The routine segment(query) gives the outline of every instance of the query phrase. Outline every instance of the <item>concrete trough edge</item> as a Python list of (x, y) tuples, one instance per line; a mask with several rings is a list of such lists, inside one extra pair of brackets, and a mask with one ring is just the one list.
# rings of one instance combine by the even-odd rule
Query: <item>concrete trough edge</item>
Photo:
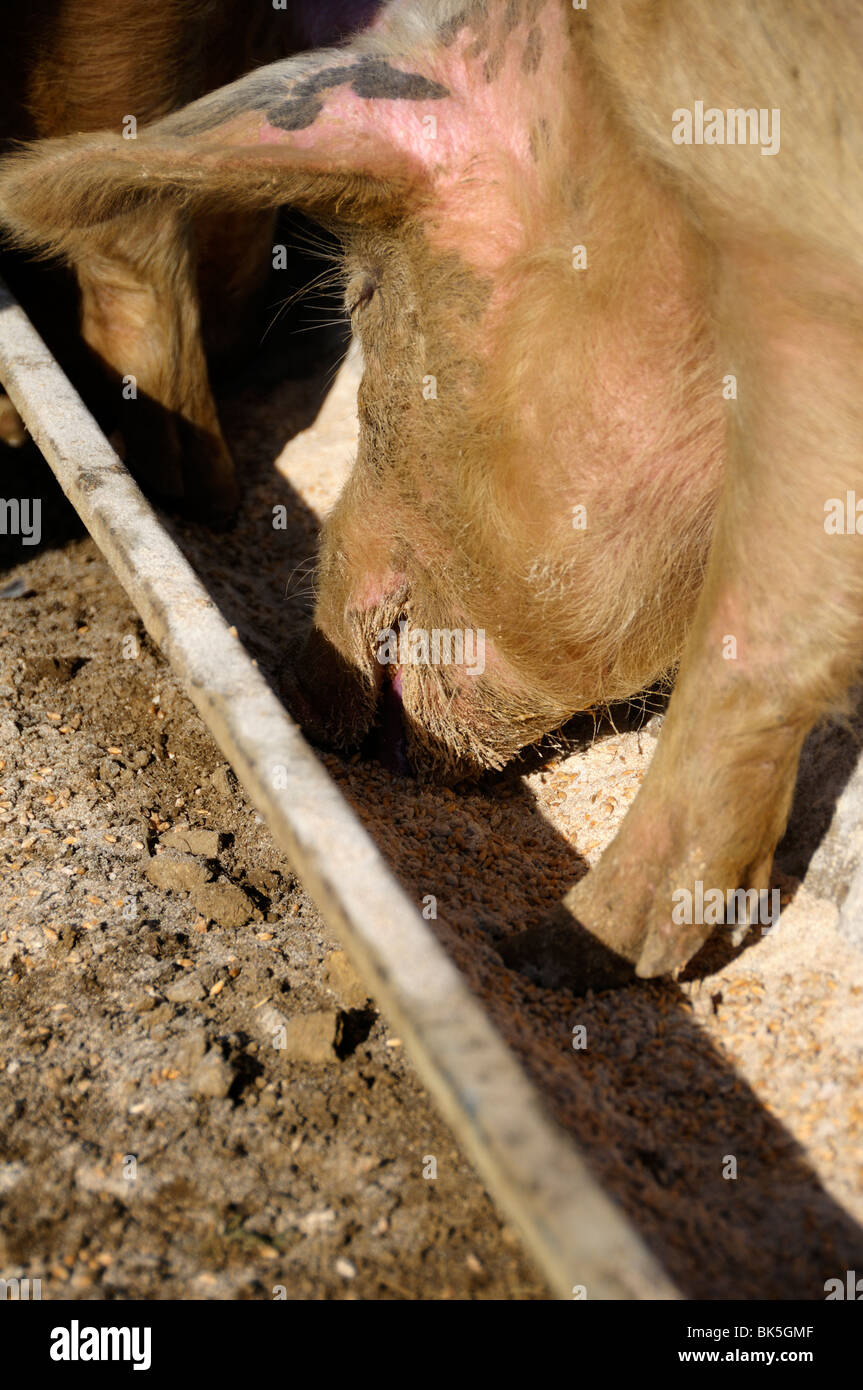
[(588, 1299), (677, 1298), (677, 1290), (618, 1205), (602, 1188), (572, 1142), (546, 1113), (537, 1091), (390, 870), (358, 818), (242, 646), (18, 304), (0, 280), (0, 379), (61, 485), (172, 667), (284, 853), (391, 1024), (398, 1030), (421, 1077), (453, 1131), (558, 1296), (572, 1299), (574, 1286), (584, 1286)]

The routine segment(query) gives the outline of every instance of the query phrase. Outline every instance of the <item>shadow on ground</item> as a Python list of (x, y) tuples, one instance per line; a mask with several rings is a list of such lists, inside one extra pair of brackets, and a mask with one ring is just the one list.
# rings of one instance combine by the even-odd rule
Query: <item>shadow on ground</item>
[[(582, 1000), (539, 989), (503, 967), (494, 946), (504, 934), (536, 924), (585, 869), (584, 860), (550, 824), (514, 768), (478, 787), (442, 792), (392, 775), (374, 764), (325, 756), (326, 763), (418, 907), (429, 894), (437, 900), (434, 928), (542, 1094), (549, 1110), (575, 1141), (687, 1298), (819, 1299), (826, 1280), (863, 1265), (863, 1232), (824, 1188), (798, 1144), (700, 1028), (682, 986), (662, 981)], [(303, 380), (273, 334), (265, 364), (223, 391), (222, 420), (243, 474), (244, 500), (236, 528), (218, 536), (195, 523), (171, 520), (170, 528), (222, 610), (267, 675), (274, 679), (286, 647), (308, 622), (313, 596), (309, 579), (320, 521), (272, 467), (284, 442), (314, 421), (343, 342), (335, 328), (328, 337), (329, 352)], [(800, 877), (813, 855), (854, 762), (855, 737), (851, 731), (818, 731), (804, 765), (805, 786), (782, 850), (783, 869)], [(62, 545), (81, 528), (29, 449), (2, 458), (4, 495), (44, 495), (44, 545)], [(728, 956), (721, 944), (707, 947), (693, 967), (705, 990)], [(565, 730), (565, 743), (609, 735), (582, 721)], [(559, 752), (547, 749), (527, 755), (521, 770), (553, 764)], [(586, 1028), (587, 1048), (573, 1049), (573, 1027)], [(273, 527), (274, 507), (287, 510), (287, 527)], [(9, 566), (21, 552), (7, 545), (0, 562)], [(737, 1180), (726, 1178), (729, 1157), (736, 1160)]]

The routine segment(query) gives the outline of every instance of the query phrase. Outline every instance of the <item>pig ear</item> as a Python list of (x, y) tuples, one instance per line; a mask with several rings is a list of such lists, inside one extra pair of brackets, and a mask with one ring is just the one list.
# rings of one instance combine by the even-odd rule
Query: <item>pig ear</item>
[(0, 161), (0, 219), (19, 243), (61, 252), (74, 250), (80, 232), (133, 209), (159, 193), (170, 193), (184, 206), (271, 207), (290, 202), (314, 214), (369, 221), (406, 202), (425, 177), (423, 118), (450, 95), (445, 87), (407, 62), (387, 58), (368, 47), (321, 51), (264, 67), (140, 131), (40, 141)]

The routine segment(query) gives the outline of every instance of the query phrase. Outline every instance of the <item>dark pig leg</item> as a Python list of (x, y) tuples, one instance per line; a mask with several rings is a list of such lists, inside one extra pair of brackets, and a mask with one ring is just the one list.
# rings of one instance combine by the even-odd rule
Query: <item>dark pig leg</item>
[(130, 464), (162, 498), (175, 504), (184, 499), (215, 518), (229, 518), (239, 502), (233, 464), (223, 440), (210, 388), (202, 341), (193, 243), (185, 218), (166, 204), (118, 220), (111, 225), (110, 245), (101, 246), (95, 235), (88, 255), (79, 260), (76, 267), (81, 293), (81, 325), (83, 338), (109, 373), (115, 398), (110, 413), (122, 435)]
[[(98, 228), (70, 260), (80, 286), (82, 334), (95, 359), (108, 371), (92, 380), (106, 423), (121, 433), (128, 462), (164, 500), (189, 502), (196, 510), (220, 516), (232, 513), (238, 499), (233, 467), (221, 435), (200, 340), (197, 250), (182, 220), (168, 205), (116, 221), (103, 236)], [(154, 5), (148, 0), (130, 0), (119, 9), (113, 0), (79, 1), (40, 7), (16, 30), (25, 77), (16, 104), (4, 109), (1, 136), (50, 136), (111, 127), (131, 148), (145, 124), (253, 66), (256, 44), (265, 57), (276, 56), (278, 22), (273, 11), (260, 20), (239, 0), (222, 0), (219, 5), (180, 0)], [(231, 237), (231, 252), (240, 256), (230, 275), (215, 276), (226, 298), (241, 299), (243, 275), (257, 283), (261, 273), (251, 259), (260, 252), (260, 238), (244, 253)], [(240, 321), (237, 314), (214, 315), (223, 325)]]
[(259, 347), (267, 323), (266, 310), (276, 228), (276, 214), (268, 210), (250, 212), (222, 209), (217, 213), (196, 215), (192, 222), (197, 261), (197, 280), (201, 311), (203, 339), (208, 360), (217, 371), (236, 369)]

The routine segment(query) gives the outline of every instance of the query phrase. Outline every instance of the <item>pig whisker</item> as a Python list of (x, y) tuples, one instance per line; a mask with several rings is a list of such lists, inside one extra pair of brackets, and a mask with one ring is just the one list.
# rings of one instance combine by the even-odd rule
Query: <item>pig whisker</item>
[(292, 579), (305, 567), (315, 568), (317, 564), (317, 556), (313, 554), (298, 561), (291, 573), (289, 580)]
[(297, 334), (307, 333), (333, 327), (333, 319), (325, 319), (311, 324), (295, 330)]
[[(331, 268), (322, 272), (310, 282), (300, 287), (275, 306), (275, 312), (263, 334), (261, 339), (262, 343), (280, 318), (294, 305), (316, 290), (340, 290), (343, 283), (343, 278), (339, 271)], [(330, 297), (329, 301), (334, 308), (339, 304), (340, 296), (334, 292)]]
[[(316, 556), (309, 556), (299, 562), (288, 577), (285, 584), (284, 594), (285, 598), (294, 601), (308, 598), (317, 599), (316, 566)], [(301, 587), (292, 590), (292, 585), (298, 580)]]
[(344, 360), (344, 356), (335, 362), (328, 370), (326, 374), (325, 384), (325, 388), (328, 393), (333, 384), (340, 368)]
[(340, 287), (343, 282), (343, 278), (339, 272), (331, 269), (323, 271), (311, 280), (300, 286), (283, 300), (278, 302), (281, 310), (304, 298), (314, 290), (319, 288)]
[(286, 590), (296, 583), (303, 584), (307, 586), (315, 583), (315, 578), (314, 573), (307, 570), (299, 574), (296, 569), (288, 578), (286, 582)]
[(299, 286), (279, 304), (289, 305), (301, 299), (314, 290), (320, 287), (341, 287), (344, 283), (344, 271), (340, 264), (330, 266), (308, 281)]
[(292, 228), (292, 243), (308, 251), (317, 258), (328, 261), (334, 264), (341, 264), (342, 249), (330, 239), (321, 231), (317, 236), (312, 228)]

